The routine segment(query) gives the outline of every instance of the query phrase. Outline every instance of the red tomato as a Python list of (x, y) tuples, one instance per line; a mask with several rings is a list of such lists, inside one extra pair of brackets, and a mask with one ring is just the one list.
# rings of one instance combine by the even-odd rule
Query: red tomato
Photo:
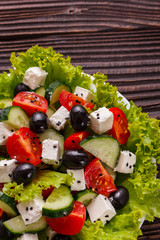
[(90, 109), (91, 110), (94, 106), (94, 104), (93, 103), (89, 103), (87, 102), (83, 99), (82, 98), (75, 95), (65, 90), (62, 90), (60, 94), (60, 101), (61, 105), (65, 107), (69, 112), (73, 106), (79, 104), (85, 107)]
[(78, 233), (82, 228), (84, 224), (86, 217), (86, 211), (85, 207), (81, 202), (75, 201), (74, 200), (74, 204), (72, 212), (68, 215), (64, 217), (58, 218), (50, 218), (46, 217), (46, 220), (48, 224), (51, 228), (53, 230), (60, 234), (67, 235), (74, 235)]
[(90, 134), (88, 131), (83, 131), (81, 132), (77, 132), (71, 135), (65, 140), (64, 145), (65, 150), (80, 150), (82, 149), (79, 144), (80, 142), (81, 141), (91, 135)]
[(39, 111), (46, 113), (48, 106), (47, 100), (41, 96), (33, 92), (19, 92), (14, 98), (12, 104), (14, 106), (20, 106), (30, 117), (34, 112)]
[(85, 180), (87, 188), (93, 191), (106, 196), (107, 197), (108, 197), (110, 193), (115, 191), (117, 190), (114, 184), (113, 178), (112, 178), (104, 168), (97, 157), (88, 164), (85, 170)]
[(108, 109), (113, 113), (114, 118), (113, 125), (111, 130), (109, 130), (108, 134), (115, 138), (116, 139), (117, 139), (120, 144), (125, 144), (127, 142), (130, 135), (130, 132), (128, 128), (128, 121), (126, 117), (124, 112), (120, 109), (115, 107), (116, 108), (112, 108)]
[(3, 188), (5, 183), (0, 183), (0, 192)]
[(8, 138), (7, 143), (7, 151), (10, 157), (15, 159), (21, 163), (26, 162), (33, 163), (31, 164), (36, 165), (38, 164), (42, 161), (41, 159), (42, 149), (42, 145), (39, 139), (35, 133), (31, 132), (29, 128), (24, 127), (22, 128), (21, 128)]
[(52, 192), (54, 188), (53, 186), (50, 186), (50, 188), (44, 189), (42, 191), (42, 195), (44, 199), (47, 199)]
[(0, 207), (0, 220), (2, 217), (4, 212)]

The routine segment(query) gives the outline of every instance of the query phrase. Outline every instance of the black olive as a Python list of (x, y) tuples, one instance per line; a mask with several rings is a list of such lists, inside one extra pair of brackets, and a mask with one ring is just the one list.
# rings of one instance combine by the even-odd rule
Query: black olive
[(39, 112), (36, 112), (32, 115), (30, 119), (29, 126), (30, 130), (35, 133), (42, 133), (48, 128), (49, 120), (46, 114), (42, 112), (38, 111)]
[(52, 239), (53, 240), (70, 240), (70, 237), (67, 235), (56, 234)]
[(8, 240), (12, 239), (13, 236), (12, 235), (8, 230), (4, 227), (3, 222), (4, 221), (0, 220), (0, 240)]
[(34, 165), (30, 163), (24, 162), (26, 163), (22, 163), (15, 168), (12, 173), (12, 177), (13, 181), (17, 183), (17, 184), (21, 184), (22, 183), (26, 184), (30, 183), (33, 179), (36, 173), (36, 169)]
[(111, 193), (109, 197), (110, 202), (111, 202), (115, 209), (120, 209), (124, 207), (127, 203), (129, 199), (129, 194), (128, 190), (124, 187), (122, 186), (118, 186), (117, 189), (117, 191)]
[(77, 105), (73, 106), (70, 112), (70, 121), (73, 128), (77, 131), (81, 131), (85, 130), (88, 126), (90, 122), (89, 114), (88, 113), (84, 107), (80, 105)]
[(89, 156), (82, 150), (68, 150), (66, 151), (65, 151), (62, 157), (63, 164), (68, 168), (73, 169), (81, 169), (85, 167), (87, 164), (88, 166), (89, 160)]
[(26, 91), (30, 91), (30, 88), (26, 85), (22, 83), (19, 84), (18, 83), (14, 90), (14, 96), (15, 96), (20, 92)]

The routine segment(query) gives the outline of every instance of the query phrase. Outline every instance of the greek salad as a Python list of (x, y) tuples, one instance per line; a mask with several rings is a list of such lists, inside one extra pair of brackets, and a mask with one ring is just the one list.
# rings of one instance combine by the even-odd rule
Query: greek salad
[(148, 113), (142, 113), (141, 108), (137, 108), (131, 100), (130, 104), (117, 90), (116, 87), (108, 83), (106, 75), (97, 73), (92, 76), (83, 73), (82, 68), (71, 65), (69, 57), (65, 59), (61, 54), (57, 53), (51, 48), (46, 48), (35, 46), (22, 53), (16, 54), (12, 52), (10, 74), (4, 73), (0, 75), (0, 200), (0, 239), (27, 240), (109, 240), (134, 240), (142, 234), (140, 228), (144, 220), (154, 221), (154, 217), (160, 217), (160, 202), (156, 199), (160, 199), (160, 180), (156, 178), (157, 170), (157, 164), (160, 160), (160, 134), (159, 121), (148, 117)]

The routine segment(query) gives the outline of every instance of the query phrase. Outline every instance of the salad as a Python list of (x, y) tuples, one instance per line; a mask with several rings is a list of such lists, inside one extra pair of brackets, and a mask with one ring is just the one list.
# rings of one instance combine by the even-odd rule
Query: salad
[(134, 103), (126, 100), (117, 92), (117, 88), (108, 83), (106, 74), (97, 73), (92, 76), (85, 74), (80, 66), (74, 67), (70, 62), (70, 57), (65, 58), (50, 47), (46, 48), (34, 46), (23, 53), (11, 54), (12, 69), (9, 69), (10, 74), (4, 73), (0, 75), (0, 150), (1, 154), (0, 169), (0, 239), (37, 240), (58, 240), (62, 239), (83, 240), (129, 240), (136, 240), (138, 236), (142, 234), (140, 228), (144, 220), (153, 221), (155, 217), (160, 217), (160, 180), (156, 178), (157, 172), (157, 165), (160, 161), (160, 134), (159, 121), (148, 117), (148, 113), (142, 113), (141, 108), (136, 107)]

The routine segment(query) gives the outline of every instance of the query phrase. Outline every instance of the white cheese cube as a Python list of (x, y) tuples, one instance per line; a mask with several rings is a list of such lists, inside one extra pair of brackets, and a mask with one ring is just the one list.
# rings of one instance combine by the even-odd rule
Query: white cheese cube
[(82, 98), (87, 102), (92, 102), (95, 96), (94, 95), (91, 91), (88, 90), (78, 86), (75, 88), (74, 95), (78, 96)]
[(104, 225), (113, 218), (116, 214), (116, 212), (114, 208), (108, 198), (100, 194), (96, 197), (96, 198), (92, 200), (92, 201), (87, 207), (87, 211), (88, 211), (91, 222), (100, 221), (100, 220), (102, 221)]
[(38, 240), (38, 236), (39, 235), (35, 234), (24, 233), (24, 234), (20, 236), (17, 240)]
[(63, 129), (66, 123), (69, 118), (69, 111), (63, 106), (62, 106), (51, 116), (50, 120), (50, 123), (52, 127), (59, 131)]
[(0, 183), (5, 183), (12, 180), (11, 179), (11, 178), (13, 170), (17, 167), (18, 162), (14, 159), (9, 160), (3, 159), (5, 160), (1, 160), (0, 163)]
[(133, 173), (134, 167), (135, 167), (136, 159), (136, 155), (129, 151), (123, 150), (125, 151), (121, 151), (118, 162), (117, 167), (116, 165), (115, 171), (122, 173)]
[(52, 240), (53, 238), (57, 233), (54, 231), (49, 227), (47, 227), (45, 231), (45, 232), (47, 239), (48, 240)]
[(44, 203), (43, 199), (39, 196), (37, 196), (32, 200), (27, 201), (23, 202), (20, 202), (17, 206), (19, 213), (20, 213), (25, 225), (31, 224), (39, 220), (42, 216), (42, 208), (44, 204)]
[(95, 111), (90, 114), (90, 126), (93, 131), (98, 134), (102, 134), (111, 129), (113, 124), (113, 113), (106, 108), (104, 107), (102, 107)]
[(67, 173), (71, 175), (72, 172), (74, 180), (71, 186), (71, 191), (80, 191), (86, 189), (85, 183), (84, 170), (85, 169), (72, 170), (74, 169), (67, 169)]
[(30, 68), (26, 70), (23, 80), (23, 83), (33, 90), (39, 87), (44, 85), (46, 77), (48, 73), (43, 70), (39, 67), (30, 67)]
[(6, 144), (8, 137), (9, 137), (14, 133), (15, 129), (7, 124), (3, 122), (0, 122), (0, 145), (6, 145)]
[(50, 165), (54, 164), (54, 163), (58, 165), (59, 164), (60, 154), (58, 141), (57, 141), (50, 139), (45, 139), (42, 143), (42, 161), (47, 164), (51, 164)]

